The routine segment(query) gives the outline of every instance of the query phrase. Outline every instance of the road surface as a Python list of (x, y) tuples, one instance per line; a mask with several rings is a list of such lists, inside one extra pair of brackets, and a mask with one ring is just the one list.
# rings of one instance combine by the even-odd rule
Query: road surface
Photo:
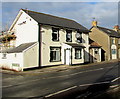
[(70, 88), (73, 88), (77, 86), (83, 86), (87, 84), (99, 83), (108, 81), (112, 81), (119, 77), (120, 64), (117, 60), (116, 62), (99, 64), (99, 65), (90, 66), (83, 68), (69, 69), (64, 71), (58, 72), (54, 72), (38, 74), (20, 75), (15, 75), (7, 74), (3, 73), (3, 79), (2, 84), (3, 82), (2, 89), (2, 97), (41, 97), (50, 96), (53, 94), (58, 93)]

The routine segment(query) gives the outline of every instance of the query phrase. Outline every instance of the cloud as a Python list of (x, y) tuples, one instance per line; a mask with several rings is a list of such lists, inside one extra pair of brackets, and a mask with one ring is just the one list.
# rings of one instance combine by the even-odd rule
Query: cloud
[(4, 24), (7, 23), (10, 25), (13, 21), (15, 17), (18, 13), (18, 11), (22, 8), (29, 8), (27, 9), (32, 10), (45, 13), (50, 14), (57, 16), (63, 17), (75, 20), (86, 27), (89, 28), (91, 27), (91, 22), (93, 17), (95, 17), (98, 21), (99, 25), (106, 27), (112, 28), (116, 23), (117, 25), (118, 13), (118, 3), (116, 2), (105, 2), (107, 3), (99, 2), (38, 2), (40, 3), (32, 2), (11, 2), (13, 3), (8, 2), (4, 2), (3, 5), (2, 9), (4, 13), (2, 13), (3, 15), (3, 19), (2, 19)]

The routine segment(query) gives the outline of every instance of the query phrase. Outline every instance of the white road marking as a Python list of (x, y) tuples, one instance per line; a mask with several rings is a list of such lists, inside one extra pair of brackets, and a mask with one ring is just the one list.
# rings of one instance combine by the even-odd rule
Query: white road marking
[(107, 81), (105, 82), (100, 82), (96, 83), (86, 84), (79, 85), (79, 87), (86, 86), (95, 85), (102, 84), (106, 84), (111, 82)]
[(110, 82), (114, 82), (120, 79), (120, 77), (119, 77), (117, 78), (116, 78)]
[(110, 88), (114, 88), (120, 86), (118, 85), (114, 85), (110, 86)]
[(61, 93), (72, 89), (77, 88), (77, 86), (73, 86), (73, 87), (68, 88), (57, 92), (52, 94), (46, 95), (48, 96), (44, 96), (47, 98), (50, 97), (54, 95), (60, 94)]
[(97, 84), (101, 84), (110, 83), (108, 82), (100, 82), (98, 83), (94, 83), (88, 84), (84, 84), (77, 86), (75, 86), (62, 90), (52, 94), (50, 94), (44, 97), (46, 97), (46, 98), (50, 97), (54, 95), (60, 94), (61, 93), (75, 88), (84, 86), (88, 86)]
[[(78, 74), (85, 73), (89, 72), (102, 70), (108, 68), (113, 68), (113, 66), (109, 67), (108, 67), (96, 69), (86, 71), (74, 73), (72, 74), (59, 76), (46, 78), (37, 79), (26, 82), (18, 83), (15, 85), (21, 85), (26, 83), (40, 81), (38, 80), (45, 79), (54, 79), (60, 77), (58, 78), (62, 77), (73, 76)], [(11, 87), (12, 86), (16, 86), (14, 85), (8, 85), (6, 86), (2, 86), (2, 88)]]

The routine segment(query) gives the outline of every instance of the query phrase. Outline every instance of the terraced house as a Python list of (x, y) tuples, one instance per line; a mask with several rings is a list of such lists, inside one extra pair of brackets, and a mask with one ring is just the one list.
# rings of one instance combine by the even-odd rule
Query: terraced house
[(102, 50), (101, 54), (102, 53), (101, 55), (102, 61), (107, 60), (116, 59), (120, 58), (120, 30), (118, 25), (114, 26), (114, 28), (112, 29), (105, 28), (103, 27), (97, 26), (97, 21), (93, 21), (92, 25), (93, 25), (91, 29), (89, 30), (91, 30), (90, 34), (90, 38), (96, 42), (101, 46), (102, 46)]
[[(81, 64), (82, 63), (89, 62), (89, 37), (88, 39), (89, 34), (89, 30), (83, 26), (73, 20), (68, 19), (55, 16), (41, 13), (23, 9), (21, 9), (18, 14), (10, 28), (9, 31), (13, 32), (16, 37), (16, 43), (15, 41), (16, 47), (15, 46), (14, 51), (17, 47), (17, 51), (18, 50), (24, 49), (23, 51), (17, 52), (10, 51), (13, 49), (11, 49), (2, 53), (6, 54), (6, 61), (7, 59), (7, 55), (12, 53), (12, 56), (16, 58), (17, 58), (17, 53), (21, 53), (24, 52), (24, 50), (27, 52), (27, 54), (22, 54), (21, 59), (22, 61), (23, 59), (23, 64), (19, 64), (21, 63), (18, 61), (14, 62), (14, 64), (12, 63), (13, 61), (10, 63), (8, 62), (11, 67), (11, 68), (15, 67), (14, 69), (22, 70), (26, 68), (36, 67), (43, 66), (49, 66), (66, 64), (67, 65)], [(37, 44), (33, 43), (34, 45), (35, 46), (32, 45), (26, 48), (28, 50), (26, 50), (22, 46), (30, 43), (35, 42)], [(39, 50), (39, 51), (38, 54), (35, 52)], [(31, 64), (28, 65), (29, 61)], [(37, 46), (39, 47), (34, 47)], [(25, 65), (24, 63), (25, 61)]]

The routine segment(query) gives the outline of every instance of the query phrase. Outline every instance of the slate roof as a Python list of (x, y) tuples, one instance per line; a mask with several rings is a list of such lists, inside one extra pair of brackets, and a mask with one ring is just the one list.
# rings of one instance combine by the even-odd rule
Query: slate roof
[(111, 29), (106, 28), (98, 26), (97, 27), (97, 28), (105, 33), (109, 36), (111, 37), (115, 37), (119, 38), (120, 37), (120, 33), (117, 32)]
[(23, 51), (36, 43), (38, 42), (29, 42), (31, 43), (26, 43), (22, 44), (17, 47), (9, 49), (2, 51), (2, 53), (18, 53), (23, 52)]
[(37, 12), (23, 9), (21, 9), (25, 12), (36, 21), (40, 24), (48, 25), (55, 26), (63, 27), (67, 28), (76, 29), (82, 32), (84, 32), (88, 33), (89, 31), (89, 30), (80, 24), (73, 20), (65, 18), (55, 16), (47, 14)]

